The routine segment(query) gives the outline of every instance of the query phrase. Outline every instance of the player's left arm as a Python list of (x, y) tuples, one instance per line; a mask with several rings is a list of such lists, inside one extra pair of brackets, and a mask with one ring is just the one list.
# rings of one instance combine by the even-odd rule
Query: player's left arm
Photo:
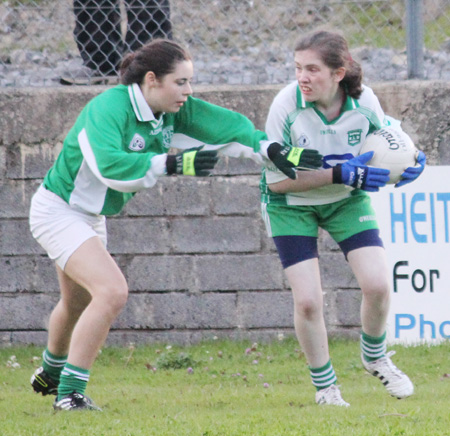
[[(416, 155), (416, 165), (412, 167), (408, 167), (403, 173), (399, 182), (396, 183), (395, 186), (397, 188), (409, 183), (417, 179), (423, 171), (425, 167), (426, 163), (426, 157), (423, 151), (419, 151)], [(375, 111), (378, 117), (383, 120), (383, 125), (393, 127), (399, 130), (403, 130), (401, 126), (401, 121), (394, 118), (390, 116), (385, 114), (378, 99), (374, 93), (375, 101)]]
[[(296, 107), (296, 92), (293, 93), (293, 83), (280, 92), (273, 101), (270, 107), (266, 122), (265, 129), (267, 135), (270, 140), (265, 143), (261, 148), (265, 148), (264, 156), (270, 159), (277, 169), (290, 179), (296, 181), (299, 170), (315, 170), (321, 168), (323, 164), (322, 160), (323, 156), (316, 149), (297, 146), (293, 146), (290, 134), (290, 125), (288, 122), (290, 112)], [(284, 185), (288, 186), (293, 185), (288, 180)], [(303, 185), (300, 181), (294, 185)], [(306, 180), (313, 182), (308, 177)], [(299, 86), (296, 84), (295, 89)], [(282, 180), (280, 185), (283, 186)]]
[(412, 167), (409, 167), (402, 173), (400, 181), (395, 184), (395, 188), (397, 188), (412, 182), (418, 178), (423, 171), (425, 167), (426, 163), (426, 154), (422, 151), (418, 151), (416, 158), (416, 165)]
[[(385, 126), (391, 126), (398, 130), (402, 130), (401, 123), (400, 121), (385, 114), (377, 97), (370, 88), (364, 86), (364, 91), (361, 97), (361, 103), (366, 104), (373, 111), (376, 116), (373, 121), (369, 116), (369, 121), (371, 124), (371, 128), (369, 131)], [(418, 151), (416, 158), (416, 165), (412, 167), (408, 167), (403, 173), (399, 182), (394, 185), (397, 188), (416, 180), (424, 170), (426, 163), (426, 157), (423, 151)], [(382, 120), (382, 125), (378, 128), (377, 125), (376, 119)]]

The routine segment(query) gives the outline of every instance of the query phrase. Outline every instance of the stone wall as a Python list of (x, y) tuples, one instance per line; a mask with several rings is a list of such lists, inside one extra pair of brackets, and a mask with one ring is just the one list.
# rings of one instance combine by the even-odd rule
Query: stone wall
[[(188, 178), (164, 178), (152, 189), (137, 194), (120, 215), (108, 219), (109, 249), (129, 280), (130, 296), (126, 308), (114, 324), (108, 339), (109, 344), (146, 343), (154, 342), (187, 343), (215, 337), (260, 340), (275, 338), (278, 332), (293, 333), (292, 299), (272, 242), (266, 235), (259, 211), (259, 167), (250, 161), (222, 158), (213, 177), (204, 179)], [(0, 286), (0, 344), (45, 344), (47, 318), (58, 298), (58, 286), (53, 264), (30, 235), (27, 219), (30, 198), (60, 150), (63, 138), (85, 103), (105, 88), (97, 87), (60, 88), (0, 89)], [(373, 87), (387, 113), (401, 120), (417, 145), (427, 153), (430, 164), (450, 164), (449, 135), (449, 83), (415, 82), (382, 83)], [(356, 337), (359, 330), (360, 290), (336, 244), (324, 233), (319, 239), (321, 254), (320, 261), (325, 294), (327, 324), (332, 335)], [(262, 130), (269, 105), (280, 86), (219, 87), (198, 89), (195, 96), (244, 113)]]

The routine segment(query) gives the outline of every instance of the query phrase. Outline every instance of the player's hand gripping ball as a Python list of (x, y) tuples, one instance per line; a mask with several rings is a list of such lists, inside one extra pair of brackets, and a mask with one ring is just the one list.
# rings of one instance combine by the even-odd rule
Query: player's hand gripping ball
[(389, 170), (384, 168), (372, 167), (366, 166), (367, 162), (371, 160), (374, 154), (374, 151), (370, 151), (351, 159), (342, 164), (338, 164), (333, 167), (333, 183), (344, 184), (356, 188), (371, 192), (377, 192), (380, 188), (385, 186), (389, 179)]
[(416, 148), (411, 138), (403, 131), (389, 127), (385, 127), (368, 135), (360, 151), (360, 155), (371, 151), (375, 152), (372, 158), (366, 165), (390, 170), (390, 176), (388, 184), (394, 184), (399, 187), (416, 179), (422, 172), (426, 163), (426, 159), (425, 154)]

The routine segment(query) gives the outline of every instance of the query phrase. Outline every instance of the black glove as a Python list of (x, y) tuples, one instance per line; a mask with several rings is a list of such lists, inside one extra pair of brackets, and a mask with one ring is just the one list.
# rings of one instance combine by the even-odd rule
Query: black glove
[(389, 170), (375, 167), (370, 167), (365, 165), (373, 156), (374, 152), (370, 151), (347, 161), (343, 164), (339, 164), (333, 167), (333, 183), (344, 184), (367, 191), (374, 192), (378, 191), (380, 187), (384, 187), (389, 180)]
[(274, 141), (268, 148), (267, 151), (268, 156), (278, 169), (291, 179), (296, 179), (296, 173), (293, 168), (304, 169), (319, 169), (322, 165), (322, 155), (317, 150), (300, 148), (301, 147), (292, 147), (288, 145), (282, 145)]
[(175, 155), (167, 155), (166, 167), (168, 175), (177, 174), (203, 177), (208, 176), (218, 161), (217, 151), (200, 151), (204, 146), (193, 148), (181, 152)]

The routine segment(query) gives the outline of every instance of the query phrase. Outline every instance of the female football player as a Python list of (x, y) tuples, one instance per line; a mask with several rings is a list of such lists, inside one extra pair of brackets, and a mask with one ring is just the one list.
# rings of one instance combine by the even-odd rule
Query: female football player
[[(296, 179), (292, 180), (272, 166), (265, 170), (262, 187), (262, 212), (268, 233), (273, 238), (293, 294), (295, 331), (308, 363), (313, 384), (316, 388), (316, 403), (347, 406), (336, 383), (337, 379), (329, 355), (327, 334), (323, 311), (323, 292), (320, 279), (317, 241), (319, 228), (325, 229), (340, 246), (362, 290), (361, 319), (361, 358), (366, 370), (380, 378), (390, 394), (400, 399), (413, 394), (413, 385), (408, 377), (395, 366), (386, 352), (386, 321), (389, 305), (389, 272), (375, 216), (369, 197), (364, 191), (376, 191), (387, 183), (389, 171), (365, 166), (366, 162), (373, 156), (373, 152), (357, 156), (366, 136), (389, 122), (372, 90), (361, 84), (362, 76), (360, 65), (351, 58), (345, 38), (336, 33), (320, 31), (301, 39), (295, 48), (296, 81), (281, 90), (272, 103), (266, 125), (266, 132), (270, 140), (283, 144), (318, 150), (323, 156), (323, 169), (319, 171), (298, 171)], [(405, 171), (398, 186), (414, 180), (421, 172), (425, 164), (425, 155), (420, 153), (418, 165)]]
[[(289, 154), (289, 150), (267, 142), (265, 133), (256, 130), (251, 122), (242, 115), (191, 97), (193, 68), (190, 56), (180, 45), (168, 40), (155, 40), (126, 56), (121, 67), (121, 84), (102, 93), (87, 104), (66, 137), (60, 154), (33, 198), (30, 213), (30, 227), (33, 235), (55, 262), (61, 291), (61, 298), (50, 316), (47, 348), (43, 354), (43, 364), (32, 376), (31, 383), (35, 391), (55, 395), (54, 410), (100, 409), (85, 394), (90, 370), (112, 324), (126, 303), (128, 290), (124, 276), (106, 248), (105, 216), (119, 213), (137, 191), (152, 187), (160, 177), (173, 174), (197, 176), (207, 176), (217, 162), (217, 148), (234, 157), (251, 157), (262, 163), (268, 152), (276, 165), (289, 174), (297, 164), (315, 167), (321, 166), (321, 157), (316, 150)], [(186, 150), (174, 155), (167, 153), (171, 146)], [(206, 143), (205, 150), (199, 149)]]

